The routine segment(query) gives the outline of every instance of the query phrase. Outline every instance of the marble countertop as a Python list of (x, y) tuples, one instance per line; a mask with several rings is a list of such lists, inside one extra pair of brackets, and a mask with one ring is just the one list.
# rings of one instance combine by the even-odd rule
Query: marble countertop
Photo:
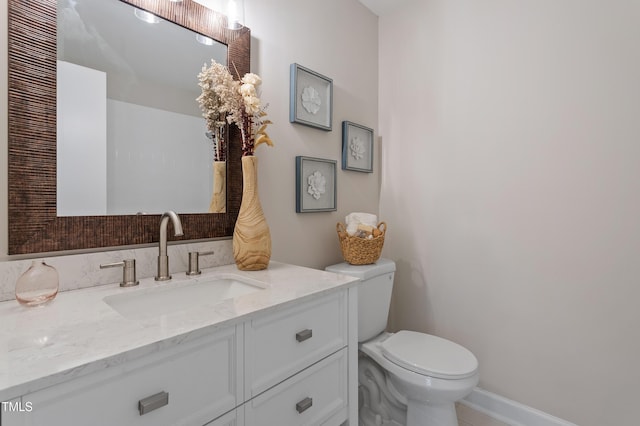
[[(20, 306), (15, 300), (0, 302), (0, 401), (6, 401), (28, 393), (115, 365), (123, 363), (208, 334), (214, 329), (239, 323), (256, 314), (283, 308), (298, 300), (309, 300), (340, 288), (355, 285), (357, 279), (323, 271), (275, 262), (271, 262), (269, 268), (263, 271), (247, 272), (237, 270), (236, 265), (227, 265), (203, 270), (203, 274), (194, 278), (188, 277), (183, 273), (173, 274), (173, 280), (160, 283), (151, 278), (141, 279), (139, 287), (121, 288), (118, 283), (60, 293), (52, 302), (41, 307), (29, 308)], [(160, 286), (176, 286), (187, 280), (203, 280), (218, 274), (230, 274), (259, 281), (265, 285), (265, 289), (217, 303), (201, 303), (189, 309), (146, 318), (127, 319), (102, 300), (107, 296), (143, 291)]]

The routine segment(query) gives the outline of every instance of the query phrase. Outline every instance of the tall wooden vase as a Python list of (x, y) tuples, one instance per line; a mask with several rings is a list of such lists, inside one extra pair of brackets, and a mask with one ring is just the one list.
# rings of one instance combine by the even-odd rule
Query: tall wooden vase
[(271, 241), (269, 228), (263, 213), (258, 194), (257, 169), (257, 157), (253, 156), (242, 156), (243, 192), (241, 204), (233, 235), (233, 254), (238, 269), (250, 271), (267, 269), (271, 255)]
[(226, 213), (226, 161), (213, 161), (213, 190), (208, 213)]

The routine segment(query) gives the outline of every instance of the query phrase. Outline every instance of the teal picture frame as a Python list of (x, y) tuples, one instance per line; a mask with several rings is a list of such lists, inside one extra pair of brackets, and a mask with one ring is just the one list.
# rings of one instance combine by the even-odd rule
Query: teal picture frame
[(374, 149), (374, 132), (371, 128), (348, 121), (342, 121), (342, 169), (360, 172), (373, 173)]
[(337, 211), (337, 161), (328, 159), (317, 158), (301, 156), (296, 156), (296, 213), (318, 212)]
[(333, 94), (333, 81), (332, 79), (300, 65), (294, 62), (290, 67), (290, 122), (312, 127), (331, 132), (332, 128), (333, 110), (332, 106)]

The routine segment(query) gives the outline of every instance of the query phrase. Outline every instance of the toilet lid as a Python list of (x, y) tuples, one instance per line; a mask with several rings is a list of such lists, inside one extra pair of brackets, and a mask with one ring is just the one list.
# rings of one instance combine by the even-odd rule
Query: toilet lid
[(381, 343), (382, 354), (389, 360), (402, 367), (417, 373), (428, 376), (445, 379), (459, 379), (471, 376), (475, 373), (478, 367), (478, 362), (475, 356), (468, 350), (462, 346), (445, 339), (422, 333), (410, 331), (399, 331)]

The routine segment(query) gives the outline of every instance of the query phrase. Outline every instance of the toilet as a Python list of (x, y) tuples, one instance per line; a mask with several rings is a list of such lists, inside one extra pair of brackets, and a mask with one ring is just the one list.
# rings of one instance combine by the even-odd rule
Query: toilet
[(479, 382), (478, 361), (470, 351), (454, 342), (435, 336), (412, 331), (385, 332), (394, 279), (395, 263), (387, 259), (380, 259), (373, 265), (353, 265), (342, 263), (326, 267), (327, 271), (356, 277), (361, 280), (358, 289), (358, 328), (359, 354), (358, 364), (359, 390), (359, 425), (366, 426), (458, 426), (455, 402), (467, 396)]

